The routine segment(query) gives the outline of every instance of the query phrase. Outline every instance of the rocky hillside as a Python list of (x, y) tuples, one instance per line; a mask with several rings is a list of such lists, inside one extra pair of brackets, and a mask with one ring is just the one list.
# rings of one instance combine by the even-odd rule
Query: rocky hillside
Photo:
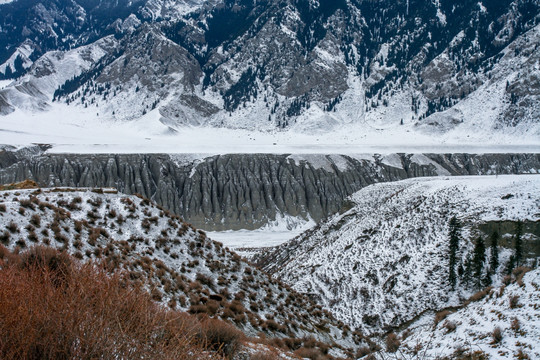
[(204, 232), (196, 229), (147, 199), (119, 194), (113, 189), (72, 189), (68, 188), (30, 189), (13, 189), (0, 191), (0, 243), (9, 248), (26, 248), (36, 244), (43, 244), (65, 250), (79, 259), (102, 261), (110, 272), (121, 269), (128, 272), (131, 280), (143, 283), (154, 299), (173, 308), (184, 310), (194, 314), (204, 314), (228, 321), (252, 336), (263, 334), (273, 338), (294, 338), (295, 346), (300, 347), (304, 338), (313, 337), (332, 347), (333, 354), (344, 354), (339, 348), (353, 346), (353, 339), (347, 327), (337, 321), (327, 312), (307, 298), (252, 266), (220, 244), (207, 238)]
[[(259, 256), (258, 263), (262, 268), (292, 286), (295, 290), (312, 296), (345, 323), (368, 334), (380, 333), (404, 324), (426, 311), (460, 304), (473, 293), (489, 284), (499, 284), (507, 269), (522, 263), (538, 264), (540, 233), (538, 228), (540, 201), (538, 174), (514, 176), (499, 176), (411, 179), (398, 182), (376, 184), (365, 188), (351, 196), (351, 209), (332, 217), (315, 228), (265, 254)], [(453, 288), (450, 283), (449, 259), (450, 255), (449, 224), (452, 217), (456, 217), (460, 226), (455, 257), (456, 284)], [(516, 251), (516, 220), (522, 221), (522, 243)], [(494, 255), (491, 245), (494, 230), (498, 232), (497, 245), (498, 255)], [(478, 238), (484, 239), (481, 248)]]
[(319, 221), (342, 209), (346, 197), (371, 183), (400, 180), (411, 177), (425, 176), (535, 173), (540, 170), (540, 156), (536, 154), (424, 154), (354, 155), (275, 155), (269, 154), (198, 156), (194, 155), (142, 154), (48, 154), (43, 147), (35, 147), (16, 149), (6, 147), (0, 153), (0, 183), (8, 183), (31, 179), (46, 187), (62, 186), (79, 187), (113, 187), (124, 193), (133, 194), (138, 193), (154, 201), (170, 211), (187, 219), (198, 228), (208, 230), (253, 229), (259, 228), (278, 218), (289, 217), (291, 224), (304, 222), (308, 219)]
[[(0, 114), (8, 114), (18, 108), (46, 110), (53, 100), (66, 104), (76, 114), (93, 107), (104, 119), (130, 121), (154, 113), (147, 121), (159, 121), (173, 130), (187, 124), (266, 130), (289, 127), (302, 132), (327, 132), (353, 123), (363, 130), (404, 129), (414, 132), (448, 134), (455, 139), (478, 133), (528, 135), (532, 140), (539, 130), (538, 118), (539, 74), (538, 70), (540, 5), (537, 0), (503, 0), (495, 2), (454, 1), (288, 0), (249, 1), (243, 0), (186, 1), (175, 0), (101, 1), (98, 5), (84, 0), (47, 0), (36, 2), (19, 0), (1, 4), (0, 25), (1, 31), (0, 76), (17, 80), (0, 91)], [(104, 45), (114, 47), (106, 56), (97, 54)], [(73, 59), (87, 59), (88, 52), (95, 54), (90, 62)]]

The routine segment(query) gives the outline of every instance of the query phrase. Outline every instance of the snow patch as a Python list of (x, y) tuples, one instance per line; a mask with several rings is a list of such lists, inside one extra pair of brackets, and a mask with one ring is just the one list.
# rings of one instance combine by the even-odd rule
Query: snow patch
[(390, 154), (388, 155), (383, 157), (381, 161), (381, 163), (392, 167), (400, 169), (404, 169), (403, 166), (400, 156), (396, 154)]

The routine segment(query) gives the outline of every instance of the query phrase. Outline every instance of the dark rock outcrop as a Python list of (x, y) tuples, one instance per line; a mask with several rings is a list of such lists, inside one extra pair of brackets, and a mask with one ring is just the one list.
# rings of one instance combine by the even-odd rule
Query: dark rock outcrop
[(307, 155), (297, 156), (266, 154), (240, 154), (218, 155), (196, 160), (187, 156), (160, 154), (48, 154), (37, 148), (16, 151), (4, 150), (0, 152), (0, 183), (10, 183), (27, 179), (34, 180), (42, 186), (101, 187), (114, 187), (127, 194), (138, 193), (153, 200), (198, 227), (209, 230), (242, 229), (254, 229), (263, 226), (280, 215), (314, 219), (318, 221), (340, 210), (346, 197), (359, 189), (375, 182), (392, 181), (419, 176), (527, 173), (540, 171), (540, 154), (429, 154), (423, 155), (395, 154), (384, 157), (380, 155), (356, 157), (341, 155)]

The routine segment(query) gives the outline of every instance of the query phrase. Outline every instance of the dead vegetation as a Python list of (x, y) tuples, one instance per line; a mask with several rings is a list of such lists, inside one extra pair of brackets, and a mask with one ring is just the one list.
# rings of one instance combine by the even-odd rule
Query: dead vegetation
[(37, 189), (40, 187), (39, 186), (35, 181), (31, 180), (25, 180), (21, 182), (20, 182), (2, 185), (0, 185), (0, 191), (8, 190), (31, 189)]
[(200, 320), (184, 313), (168, 310), (156, 304), (142, 288), (127, 280), (122, 273), (110, 275), (95, 263), (82, 264), (65, 253), (50, 248), (35, 247), (18, 255), (2, 247), (0, 253), (0, 316), (2, 323), (0, 330), (0, 359), (56, 359), (103, 358), (202, 359), (231, 358), (238, 350), (243, 334), (232, 326), (215, 319)]

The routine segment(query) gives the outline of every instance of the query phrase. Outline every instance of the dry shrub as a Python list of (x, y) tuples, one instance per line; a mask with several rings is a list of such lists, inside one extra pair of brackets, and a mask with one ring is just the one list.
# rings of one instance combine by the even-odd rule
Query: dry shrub
[(391, 353), (392, 353), (396, 352), (399, 348), (401, 344), (401, 343), (398, 337), (395, 333), (391, 332), (392, 333), (389, 333), (385, 340), (386, 350)]
[(476, 302), (481, 300), (486, 297), (493, 288), (494, 287), (488, 287), (484, 289), (479, 291), (472, 295), (469, 299), (470, 302)]
[(28, 239), (33, 242), (38, 242), (38, 238), (37, 234), (33, 231), (29, 231), (28, 235)]
[(41, 225), (41, 219), (40, 215), (37, 214), (33, 214), (30, 219), (30, 223), (36, 227), (40, 227)]
[(448, 310), (442, 310), (440, 311), (439, 311), (435, 314), (434, 323), (437, 324), (441, 321), (445, 319), (451, 312)]
[(527, 353), (526, 354), (522, 348), (521, 347), (515, 355), (515, 359), (520, 360), (529, 360), (531, 359)]
[(514, 296), (509, 296), (509, 305), (511, 309), (514, 309), (518, 307), (519, 305), (519, 295), (512, 295)]
[(503, 335), (502, 331), (500, 327), (495, 327), (493, 331), (492, 332), (492, 342), (493, 344), (497, 344), (501, 342), (503, 337)]
[(35, 209), (34, 205), (30, 199), (29, 198), (27, 199), (20, 199), (19, 202), (21, 206), (21, 207), (31, 209)]
[(201, 328), (199, 334), (200, 341), (207, 347), (222, 354), (228, 358), (232, 358), (239, 349), (240, 343), (244, 336), (244, 334), (235, 327), (217, 319), (207, 318), (201, 324)]
[(15, 233), (19, 231), (17, 224), (12, 221), (5, 227), (12, 233)]
[(299, 357), (304, 359), (306, 358), (312, 360), (321, 360), (325, 359), (325, 357), (318, 349), (314, 348), (307, 348), (303, 347), (295, 351), (294, 354)]
[(511, 329), (516, 332), (518, 332), (520, 330), (521, 326), (520, 322), (518, 318), (514, 317), (511, 323)]
[(24, 189), (34, 189), (39, 188), (39, 186), (35, 181), (27, 179), (21, 182), (13, 183), (5, 185), (0, 185), (0, 190), (5, 190)]
[(488, 360), (491, 358), (487, 354), (480, 350), (473, 351), (469, 349), (462, 348), (458, 348), (454, 353), (450, 359), (455, 360)]
[(497, 292), (497, 297), (499, 298), (503, 295), (506, 288), (506, 285), (502, 285), (500, 288), (498, 294)]
[(10, 254), (0, 271), (0, 315), (2, 322), (0, 329), (0, 359), (77, 359), (105, 358), (199, 359), (209, 359), (194, 338), (197, 323), (185, 314), (165, 310), (151, 300), (144, 289), (128, 284), (121, 275), (109, 275), (93, 264), (81, 265), (64, 254), (43, 248), (34, 248), (21, 255)]
[(259, 352), (255, 353), (250, 356), (250, 360), (277, 360), (281, 359), (281, 357), (275, 354), (273, 354), (269, 352)]
[(356, 354), (356, 358), (361, 358), (366, 356), (372, 353), (371, 349), (369, 347), (365, 346), (363, 347), (358, 348)]
[(15, 242), (15, 245), (22, 249), (26, 248), (26, 242), (22, 239), (20, 239)]
[(523, 287), (524, 286), (523, 279), (524, 275), (528, 272), (532, 270), (530, 269), (532, 268), (521, 266), (513, 270), (512, 273), (516, 281), (520, 287)]
[(11, 241), (11, 237), (10, 233), (6, 230), (1, 233), (0, 234), (0, 243), (4, 244), (5, 245), (9, 245), (10, 241)]

